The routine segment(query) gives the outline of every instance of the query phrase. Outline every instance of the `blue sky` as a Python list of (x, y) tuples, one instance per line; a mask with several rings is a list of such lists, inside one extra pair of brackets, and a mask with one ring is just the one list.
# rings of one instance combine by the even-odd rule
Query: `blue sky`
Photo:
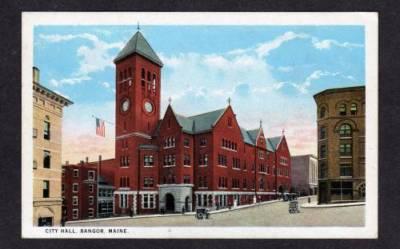
[[(142, 33), (165, 64), (162, 70), (162, 115), (167, 105), (167, 99), (171, 97), (174, 110), (183, 115), (197, 114), (226, 106), (228, 97), (232, 97), (232, 106), (242, 127), (249, 129), (257, 127), (261, 118), (266, 136), (277, 136), (284, 128), (292, 154), (316, 153), (316, 110), (312, 95), (327, 88), (365, 85), (365, 39), (363, 26), (308, 26), (141, 26)], [(82, 26), (37, 26), (34, 30), (34, 65), (41, 69), (41, 84), (70, 98), (75, 104), (65, 109), (64, 115), (63, 160), (78, 161), (88, 155), (93, 159), (100, 153), (106, 158), (114, 157), (112, 124), (107, 127), (107, 139), (94, 136), (94, 121), (90, 115), (96, 115), (114, 123), (114, 100), (115, 96), (114, 81), (115, 72), (112, 60), (123, 46), (136, 31), (137, 26)]]

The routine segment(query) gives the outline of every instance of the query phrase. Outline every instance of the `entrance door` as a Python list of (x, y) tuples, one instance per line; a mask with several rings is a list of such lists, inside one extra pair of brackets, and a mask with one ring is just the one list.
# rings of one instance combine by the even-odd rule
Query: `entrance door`
[(192, 210), (189, 210), (189, 197), (188, 195), (185, 199), (185, 211), (188, 212)]
[(175, 208), (174, 197), (172, 194), (168, 193), (165, 198), (166, 198), (166, 211), (169, 212), (175, 212)]
[(39, 218), (38, 221), (38, 226), (52, 226), (53, 224), (53, 218), (51, 217), (42, 217), (44, 218)]
[(327, 191), (328, 191), (327, 187), (327, 183), (323, 182), (319, 184), (319, 189), (318, 193), (319, 197), (319, 203), (326, 203), (328, 202), (327, 195), (328, 195)]

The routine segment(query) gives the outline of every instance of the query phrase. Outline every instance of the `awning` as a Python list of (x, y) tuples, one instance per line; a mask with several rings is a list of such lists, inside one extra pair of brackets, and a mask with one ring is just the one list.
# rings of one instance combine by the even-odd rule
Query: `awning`
[(42, 218), (49, 217), (54, 217), (54, 213), (48, 208), (43, 208), (43, 207), (39, 209), (38, 213), (38, 217)]

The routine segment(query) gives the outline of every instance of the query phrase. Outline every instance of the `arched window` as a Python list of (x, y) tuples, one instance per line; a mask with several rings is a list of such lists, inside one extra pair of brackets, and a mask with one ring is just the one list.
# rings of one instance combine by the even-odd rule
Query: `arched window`
[(343, 115), (342, 116), (346, 115), (346, 104), (342, 103), (344, 104), (340, 104), (339, 107), (339, 115)]
[(352, 103), (351, 106), (350, 110), (351, 114), (352, 115), (356, 115), (357, 113), (357, 104), (356, 103)]
[(327, 138), (326, 129), (326, 128), (327, 127), (323, 126), (321, 127), (320, 128), (320, 135), (319, 139), (323, 139)]
[(348, 124), (342, 124), (339, 129), (339, 133), (340, 137), (351, 137), (352, 135), (352, 129), (350, 125)]
[(326, 114), (326, 106), (325, 108), (324, 106), (320, 108), (319, 117), (320, 118), (324, 118)]

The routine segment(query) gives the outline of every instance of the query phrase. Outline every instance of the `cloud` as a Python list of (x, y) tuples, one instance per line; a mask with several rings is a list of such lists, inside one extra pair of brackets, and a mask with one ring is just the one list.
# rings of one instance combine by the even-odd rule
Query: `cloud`
[(293, 71), (293, 67), (289, 66), (281, 66), (277, 68), (278, 71), (283, 72), (289, 72)]
[(293, 85), (300, 93), (304, 94), (308, 93), (308, 89), (311, 85), (313, 81), (320, 79), (321, 77), (330, 76), (336, 76), (340, 73), (332, 73), (327, 71), (315, 70), (306, 78), (304, 82), (300, 83), (292, 83), (292, 87)]
[(334, 46), (345, 48), (355, 48), (364, 47), (362, 44), (345, 42), (342, 43), (332, 39), (328, 39), (320, 40), (318, 38), (314, 37), (311, 39), (313, 47), (319, 50), (327, 50)]
[(59, 87), (65, 85), (73, 85), (78, 84), (84, 81), (88, 81), (91, 80), (91, 77), (90, 77), (86, 75), (83, 76), (71, 78), (66, 78), (58, 80), (55, 79), (51, 79), (49, 82), (52, 86), (57, 87)]
[(306, 34), (302, 33), (296, 33), (291, 31), (287, 31), (289, 32), (286, 32), (282, 35), (275, 38), (274, 40), (259, 44), (256, 48), (255, 51), (257, 52), (258, 56), (263, 57), (268, 56), (271, 51), (276, 49), (280, 47), (283, 43), (290, 41), (294, 39), (302, 39), (310, 37)]
[(40, 34), (39, 36), (41, 39), (51, 43), (67, 42), (76, 39), (81, 39), (85, 40), (90, 41), (90, 45), (82, 45), (75, 51), (79, 59), (79, 64), (80, 66), (78, 72), (74, 73), (75, 76), (79, 76), (86, 75), (96, 72), (101, 71), (108, 67), (113, 67), (112, 63), (114, 54), (110, 52), (116, 49), (122, 50), (124, 43), (120, 42), (114, 42), (108, 43), (98, 38), (95, 34), (83, 33), (81, 34), (67, 34), (63, 35), (57, 34), (48, 34), (50, 35)]
[(102, 86), (106, 88), (110, 88), (111, 86), (112, 85), (108, 82), (104, 82), (103, 81)]

